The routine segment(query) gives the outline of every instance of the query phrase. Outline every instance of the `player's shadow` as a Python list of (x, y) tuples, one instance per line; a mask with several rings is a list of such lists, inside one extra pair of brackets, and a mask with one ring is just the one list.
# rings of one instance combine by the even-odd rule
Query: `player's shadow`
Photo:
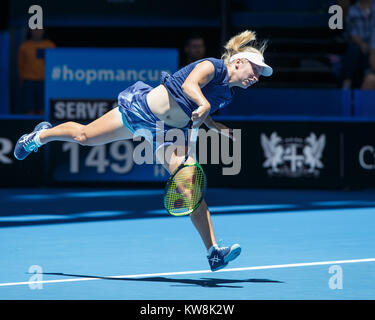
[(171, 285), (174, 286), (189, 286), (193, 285), (197, 286), (213, 288), (243, 288), (243, 286), (229, 285), (225, 284), (246, 283), (284, 283), (281, 281), (265, 279), (246, 279), (242, 280), (230, 279), (204, 278), (193, 280), (195, 279), (175, 279), (163, 277), (149, 277), (137, 278), (115, 277), (96, 276), (88, 275), (83, 275), (60, 273), (41, 273), (44, 275), (54, 275), (71, 277), (90, 278), (110, 280), (123, 281), (136, 281), (157, 282), (176, 283), (182, 285)]

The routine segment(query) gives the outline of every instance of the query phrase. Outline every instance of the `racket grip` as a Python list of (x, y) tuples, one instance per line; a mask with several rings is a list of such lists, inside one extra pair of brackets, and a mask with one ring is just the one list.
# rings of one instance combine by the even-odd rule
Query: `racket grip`
[(197, 142), (198, 136), (198, 132), (199, 128), (194, 128), (192, 129), (191, 130), (190, 143), (192, 143), (192, 144)]
[(197, 128), (192, 128), (191, 131), (190, 143), (196, 143), (198, 137), (199, 127), (195, 127)]

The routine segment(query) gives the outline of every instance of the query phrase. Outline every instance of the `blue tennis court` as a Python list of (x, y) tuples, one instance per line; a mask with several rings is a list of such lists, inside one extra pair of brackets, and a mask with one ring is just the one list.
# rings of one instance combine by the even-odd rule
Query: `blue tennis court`
[(174, 217), (167, 214), (162, 207), (163, 190), (77, 189), (1, 189), (0, 194), (0, 250), (1, 254), (0, 275), (0, 299), (50, 299), (191, 300), (325, 299), (374, 299), (375, 275), (374, 229), (375, 223), (375, 190), (347, 191), (336, 191), (228, 189), (210, 189), (207, 196), (217, 240), (223, 245), (238, 243), (242, 246), (242, 254), (224, 269), (214, 273), (210, 271), (204, 246), (189, 217)]

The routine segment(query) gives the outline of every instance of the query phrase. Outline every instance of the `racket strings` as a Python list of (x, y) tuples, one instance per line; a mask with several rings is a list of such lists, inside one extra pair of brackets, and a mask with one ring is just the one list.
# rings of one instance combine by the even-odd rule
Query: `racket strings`
[(171, 213), (178, 214), (182, 214), (189, 213), (193, 211), (202, 198), (204, 190), (204, 186), (205, 180), (203, 172), (198, 166), (194, 165), (184, 167), (177, 172), (173, 178), (168, 188), (166, 195), (166, 204), (167, 208)]

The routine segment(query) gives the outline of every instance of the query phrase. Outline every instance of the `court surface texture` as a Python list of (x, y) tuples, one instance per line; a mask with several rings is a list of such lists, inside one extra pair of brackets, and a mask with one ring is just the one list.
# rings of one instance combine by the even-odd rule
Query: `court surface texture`
[(224, 269), (216, 272), (210, 271), (204, 246), (189, 217), (175, 217), (168, 215), (162, 207), (163, 190), (153, 189), (142, 190), (62, 188), (45, 189), (0, 189), (0, 299), (43, 299), (163, 300), (222, 300), (347, 299), (375, 299), (375, 190), (340, 191), (227, 189), (208, 189), (206, 200), (211, 211), (216, 237), (220, 245), (241, 244), (242, 254)]

